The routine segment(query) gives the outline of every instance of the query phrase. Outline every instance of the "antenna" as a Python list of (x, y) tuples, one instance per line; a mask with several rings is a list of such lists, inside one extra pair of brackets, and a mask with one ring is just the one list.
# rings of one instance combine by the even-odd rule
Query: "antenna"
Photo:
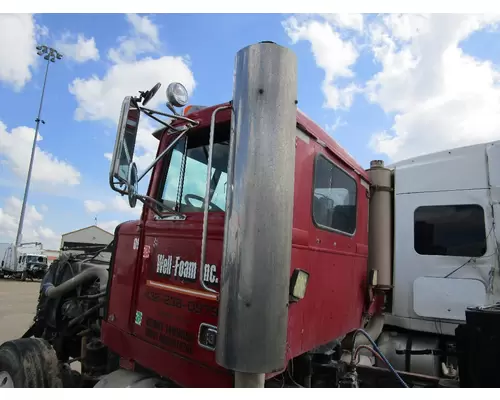
[(94, 224), (96, 227), (97, 225), (97, 216), (95, 216), (94, 221), (95, 219)]

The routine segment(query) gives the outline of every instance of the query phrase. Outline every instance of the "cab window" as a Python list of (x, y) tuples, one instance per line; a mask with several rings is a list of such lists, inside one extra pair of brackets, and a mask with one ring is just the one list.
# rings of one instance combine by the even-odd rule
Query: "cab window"
[(423, 206), (416, 208), (414, 215), (414, 248), (417, 253), (423, 255), (433, 255), (467, 257), (481, 257), (486, 253), (487, 239), (484, 210), (480, 205), (470, 204), (446, 205)]
[(351, 235), (355, 233), (356, 227), (357, 216), (356, 209), (357, 203), (356, 198), (357, 192), (356, 181), (349, 175), (322, 155), (318, 155), (315, 163), (314, 182), (313, 205), (313, 219), (316, 225), (323, 229), (331, 230)]
[[(166, 175), (164, 179), (162, 194), (160, 201), (168, 207), (181, 212), (203, 212), (207, 178), (207, 171), (209, 144), (209, 129), (191, 131), (185, 138), (179, 141), (172, 152)], [(229, 149), (229, 124), (224, 124), (216, 127), (213, 149), (209, 196), (209, 212), (225, 211), (227, 180), (227, 172)]]

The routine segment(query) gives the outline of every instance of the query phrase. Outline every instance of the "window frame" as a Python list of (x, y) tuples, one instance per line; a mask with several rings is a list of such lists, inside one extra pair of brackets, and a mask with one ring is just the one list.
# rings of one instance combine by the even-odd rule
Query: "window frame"
[[(346, 169), (341, 167), (321, 152), (317, 152), (314, 158), (313, 174), (312, 179), (311, 207), (311, 216), (313, 224), (316, 228), (327, 232), (340, 234), (349, 237), (354, 237), (357, 232), (358, 224), (358, 213), (359, 207), (358, 196), (358, 182)], [(316, 221), (314, 214), (314, 206), (315, 186), (316, 174), (318, 166), (318, 159), (323, 158), (335, 168), (339, 169), (343, 173), (355, 182), (355, 186), (355, 228), (352, 233), (347, 232), (327, 226), (321, 224)]]
[[(165, 186), (167, 182), (167, 178), (170, 168), (175, 147), (163, 158), (161, 167), (159, 169), (159, 183), (157, 186), (155, 200), (163, 204), (163, 195), (165, 190)], [(210, 131), (210, 126), (205, 126), (203, 127), (198, 127), (191, 129), (179, 143), (185, 141), (189, 144), (189, 139), (190, 135), (207, 135), (208, 139)], [(215, 126), (215, 134), (217, 134), (217, 129), (220, 129), (221, 127), (231, 129), (231, 125), (229, 121), (225, 122), (218, 122)], [(205, 212), (202, 210), (200, 211), (175, 211), (184, 214), (199, 214)], [(178, 135), (176, 132), (167, 134), (167, 137), (172, 137), (172, 142)], [(166, 211), (161, 213), (162, 216), (172, 214), (168, 211)], [(219, 142), (217, 142), (214, 137), (214, 145)], [(184, 181), (183, 186), (182, 190), (184, 190)], [(209, 211), (209, 215), (213, 213)]]
[[(156, 190), (155, 200), (162, 203), (162, 198), (166, 183), (167, 176), (171, 161), (174, 149), (171, 150), (163, 159), (157, 166), (159, 175), (158, 180), (158, 184)], [(167, 133), (164, 140), (168, 142), (166, 145), (167, 147), (179, 134), (177, 133)], [(167, 215), (172, 212), (166, 211), (159, 214), (163, 215)], [(160, 146), (157, 153), (160, 154)], [(168, 140), (169, 137), (172, 140)]]
[[(420, 205), (414, 209), (413, 216), (413, 249), (417, 255), (422, 256), (437, 257), (435, 256), (444, 257), (457, 257), (473, 259), (478, 259), (483, 257), (487, 254), (488, 248), (488, 242), (489, 232), (487, 227), (487, 223), (486, 213), (483, 205), (476, 203), (463, 203), (459, 204), (442, 204)], [(485, 246), (484, 251), (481, 255), (475, 256), (468, 255), (444, 254), (434, 254), (422, 253), (417, 251), (416, 244), (416, 237), (415, 232), (417, 219), (416, 218), (417, 210), (425, 208), (455, 207), (457, 206), (468, 207), (480, 208), (482, 212), (484, 232), (484, 242)]]

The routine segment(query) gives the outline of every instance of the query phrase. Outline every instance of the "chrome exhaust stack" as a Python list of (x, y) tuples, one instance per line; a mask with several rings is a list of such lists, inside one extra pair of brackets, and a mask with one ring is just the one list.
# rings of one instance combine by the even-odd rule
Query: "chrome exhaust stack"
[(241, 387), (264, 387), (264, 374), (285, 368), (286, 362), (286, 352), (293, 213), (295, 157), (295, 138), (297, 103), (297, 63), (295, 54), (290, 50), (269, 42), (264, 42), (245, 47), (236, 55), (233, 95), (233, 109), (228, 176), (223, 257), (221, 281), (216, 359), (220, 365), (235, 372), (235, 385)]

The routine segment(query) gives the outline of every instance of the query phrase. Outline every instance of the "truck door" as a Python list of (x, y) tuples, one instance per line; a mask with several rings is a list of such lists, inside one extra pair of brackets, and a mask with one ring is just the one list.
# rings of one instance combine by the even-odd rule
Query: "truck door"
[(364, 292), (361, 284), (366, 276), (367, 255), (358, 253), (358, 244), (363, 244), (360, 238), (366, 239), (366, 233), (356, 228), (359, 226), (366, 229), (366, 215), (358, 213), (358, 207), (368, 206), (359, 200), (366, 195), (364, 188), (358, 189), (358, 179), (354, 172), (349, 170), (318, 145), (318, 152), (315, 157), (314, 163), (312, 203), (312, 234), (310, 238), (312, 277), (309, 290), (321, 294), (313, 307), (321, 308), (321, 314), (312, 309), (307, 313), (309, 320), (306, 326), (322, 326), (322, 336), (315, 339), (326, 341), (331, 340), (341, 332), (346, 332), (359, 326), (363, 306)]
[(492, 230), (491, 207), (489, 202), (487, 189), (460, 190), (435, 192), (399, 193), (395, 195), (395, 236), (394, 305), (393, 312), (397, 317), (412, 318), (412, 324), (417, 324), (419, 319), (434, 318), (451, 321), (463, 320), (465, 316), (465, 307), (485, 304), (492, 268), (495, 262), (496, 247)]
[(495, 223), (495, 235), (496, 239), (500, 238), (500, 143), (496, 142), (486, 147), (486, 154), (488, 162), (488, 167), (490, 199), (493, 210), (493, 216)]
[(203, 331), (217, 325), (218, 296), (224, 228), (224, 221), (229, 143), (229, 124), (216, 127), (210, 186), (210, 200), (205, 267), (200, 266), (201, 245), (203, 221), (203, 207), (207, 178), (208, 144), (208, 130), (193, 131), (186, 138), (179, 141), (170, 156), (158, 171), (159, 187), (156, 200), (181, 213), (185, 219), (180, 219), (170, 212), (159, 218), (149, 211), (144, 228), (144, 244), (141, 276), (138, 283), (133, 330), (134, 335), (165, 349), (215, 366), (213, 349), (209, 343), (200, 343), (199, 338)]

